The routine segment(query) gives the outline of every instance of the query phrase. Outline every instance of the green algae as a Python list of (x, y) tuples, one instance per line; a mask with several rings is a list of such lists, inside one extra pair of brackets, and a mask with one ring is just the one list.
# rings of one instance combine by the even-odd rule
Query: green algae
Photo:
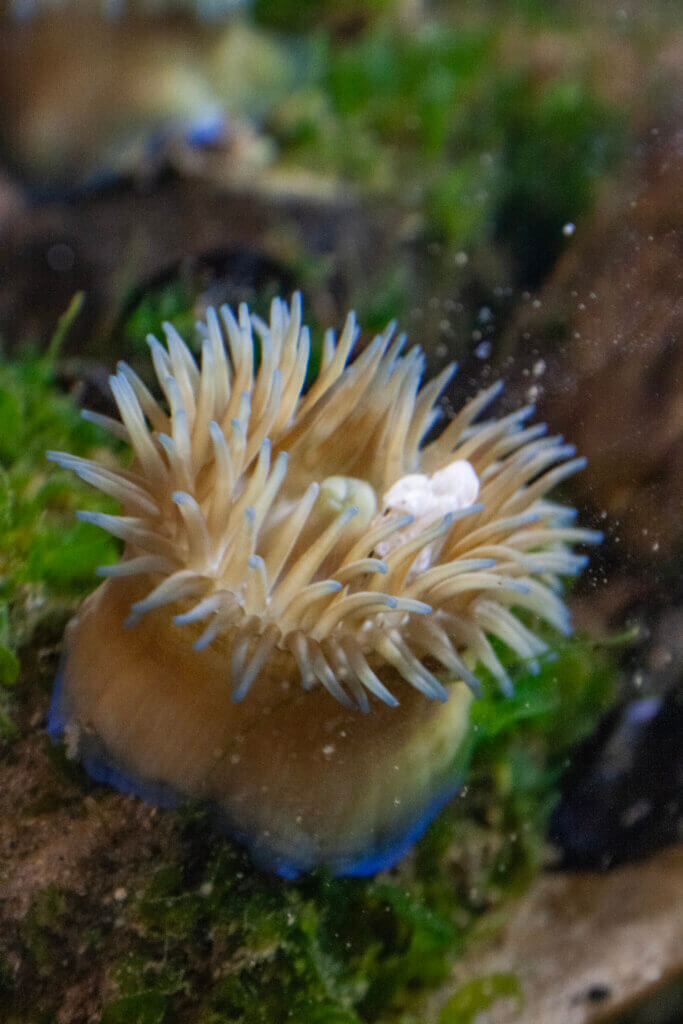
[[(627, 131), (618, 103), (595, 93), (588, 67), (577, 66), (542, 75), (526, 61), (514, 62), (504, 56), (505, 22), (473, 17), (451, 26), (446, 19), (426, 21), (408, 33), (386, 19), (343, 46), (324, 33), (308, 38), (307, 78), (272, 111), (271, 122), (286, 162), (310, 165), (376, 193), (390, 196), (392, 202), (420, 219), (427, 236), (445, 243), (452, 250), (485, 245), (511, 250), (520, 264), (516, 273), (526, 284), (539, 280), (563, 247), (562, 226), (590, 210), (598, 181), (622, 154)], [(531, 49), (548, 26), (532, 20), (518, 23)], [(552, 29), (571, 48), (572, 32), (558, 17)]]
[(53, 973), (61, 968), (63, 950), (62, 946), (63, 932), (69, 905), (69, 894), (51, 884), (39, 893), (22, 924), (22, 929), (27, 951), (40, 973), (46, 974)]
[(103, 431), (82, 419), (73, 403), (57, 389), (54, 380), (54, 350), (46, 355), (29, 354), (14, 363), (0, 361), (0, 745), (16, 736), (8, 709), (22, 694), (18, 685), (21, 649), (31, 644), (38, 625), (56, 613), (58, 622), (63, 618), (58, 609), (68, 608), (91, 587), (96, 566), (116, 560), (118, 545), (91, 525), (74, 521), (75, 509), (110, 510), (113, 505), (73, 479), (67, 472), (53, 469), (44, 457), (46, 449), (57, 448), (85, 456), (95, 454), (104, 443)]
[(194, 330), (195, 321), (194, 296), (188, 286), (181, 280), (175, 280), (153, 289), (148, 289), (133, 306), (125, 322), (124, 331), (129, 343), (136, 348), (145, 349), (144, 340), (149, 333), (160, 337), (164, 322), (171, 322), (183, 337), (191, 337)]
[(473, 1024), (480, 1012), (491, 1007), (496, 1001), (513, 998), (520, 1008), (522, 1001), (519, 983), (515, 975), (507, 973), (498, 973), (477, 978), (461, 986), (441, 1009), (437, 1024)]

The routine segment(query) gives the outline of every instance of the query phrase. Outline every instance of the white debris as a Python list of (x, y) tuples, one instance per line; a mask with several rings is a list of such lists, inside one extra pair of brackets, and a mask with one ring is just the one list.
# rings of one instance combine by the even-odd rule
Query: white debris
[[(457, 460), (433, 474), (409, 474), (399, 479), (385, 494), (383, 500), (384, 510), (390, 514), (409, 514), (416, 517), (411, 524), (393, 534), (377, 546), (377, 554), (382, 559), (392, 550), (418, 536), (424, 529), (450, 513), (459, 511), (475, 504), (479, 494), (479, 480), (471, 464), (464, 460)], [(433, 544), (421, 551), (412, 567), (412, 572), (423, 571), (431, 564), (434, 555)]]

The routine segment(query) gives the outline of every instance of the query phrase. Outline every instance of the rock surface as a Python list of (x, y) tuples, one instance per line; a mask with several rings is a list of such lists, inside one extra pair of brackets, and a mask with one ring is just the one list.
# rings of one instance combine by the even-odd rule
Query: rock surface
[[(507, 925), (487, 950), (475, 945), (455, 967), (450, 986), (452, 991), (473, 976), (505, 972), (518, 976), (524, 1005), (520, 1008), (518, 999), (501, 1000), (477, 1017), (477, 1024), (593, 1024), (616, 1019), (674, 980), (683, 970), (683, 845), (666, 849), (643, 863), (626, 865), (609, 873), (545, 874), (538, 878), (525, 898), (513, 908)], [(428, 1020), (449, 995), (442, 990), (427, 1012)]]

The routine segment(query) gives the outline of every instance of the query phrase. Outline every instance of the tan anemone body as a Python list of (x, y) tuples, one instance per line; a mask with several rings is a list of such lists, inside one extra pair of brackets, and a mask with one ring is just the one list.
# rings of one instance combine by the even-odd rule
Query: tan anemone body
[(51, 456), (123, 503), (123, 516), (82, 515), (127, 541), (123, 562), (101, 570), (108, 580), (86, 601), (68, 629), (64, 664), (53, 707), (52, 732), (68, 731), (92, 773), (148, 796), (164, 792), (206, 799), (261, 862), (287, 875), (322, 863), (339, 872), (369, 870), (394, 860), (456, 786), (467, 747), (468, 713), (477, 665), (483, 664), (505, 689), (510, 681), (488, 638), (495, 636), (521, 660), (534, 660), (546, 645), (516, 614), (520, 609), (566, 632), (567, 611), (558, 594), (559, 578), (584, 564), (569, 546), (598, 538), (571, 525), (571, 512), (544, 499), (548, 490), (582, 465), (560, 439), (544, 438), (542, 427), (525, 427), (526, 409), (499, 420), (478, 421), (497, 388), (482, 393), (465, 406), (434, 441), (422, 444), (439, 414), (437, 399), (454, 368), (420, 389), (424, 359), (416, 348), (403, 355), (390, 327), (348, 363), (358, 329), (350, 315), (339, 340), (327, 332), (319, 376), (303, 394), (310, 346), (297, 295), (290, 307), (276, 299), (267, 325), (241, 307), (237, 320), (226, 307), (204, 324), (200, 366), (173, 329), (166, 327), (168, 348), (151, 338), (152, 357), (166, 403), (160, 404), (125, 363), (111, 382), (123, 422), (105, 424), (132, 443), (137, 458), (132, 471), (112, 470), (63, 454)]

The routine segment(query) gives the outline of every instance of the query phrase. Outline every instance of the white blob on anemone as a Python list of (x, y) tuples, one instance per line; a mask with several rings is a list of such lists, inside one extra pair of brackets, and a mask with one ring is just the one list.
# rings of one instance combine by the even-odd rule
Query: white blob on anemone
[[(419, 347), (402, 354), (406, 339), (390, 325), (349, 362), (359, 330), (351, 313), (339, 338), (325, 333), (320, 371), (306, 391), (310, 341), (297, 293), (290, 305), (274, 299), (268, 324), (241, 306), (237, 319), (226, 305), (199, 324), (201, 364), (172, 326), (165, 324), (166, 345), (148, 338), (162, 399), (158, 400), (128, 365), (121, 362), (110, 383), (122, 420), (94, 419), (133, 446), (133, 469), (115, 469), (55, 451), (49, 457), (121, 503), (122, 515), (78, 514), (126, 542), (122, 561), (98, 570), (107, 580), (70, 626), (58, 718), (96, 736), (98, 757), (138, 778), (219, 804), (231, 830), (283, 874), (323, 862), (340, 871), (378, 860), (380, 847), (396, 849), (410, 825), (371, 821), (352, 843), (343, 841), (317, 804), (314, 825), (302, 825), (296, 842), (282, 839), (288, 823), (270, 829), (267, 810), (254, 822), (243, 820), (248, 787), (233, 763), (226, 782), (208, 781), (211, 771), (169, 767), (171, 754), (142, 756), (131, 738), (144, 714), (130, 709), (131, 654), (124, 653), (123, 619), (140, 660), (154, 647), (157, 665), (196, 652), (183, 684), (184, 713), (169, 711), (170, 695), (154, 697), (149, 664), (133, 692), (151, 703), (147, 713), (167, 722), (167, 745), (190, 743), (176, 722), (192, 719), (210, 673), (213, 700), (225, 699), (219, 749), (223, 755), (244, 724), (234, 704), (255, 702), (249, 729), (273, 714), (273, 691), (312, 720), (298, 739), (278, 725), (281, 744), (292, 743), (286, 773), (300, 760), (303, 771), (328, 770), (329, 757), (307, 765), (304, 749), (333, 713), (333, 697), (349, 724), (380, 715), (387, 759), (393, 757), (391, 731), (410, 714), (441, 752), (433, 772), (426, 752), (421, 781), (407, 803), (413, 824), (444, 782), (449, 734), (457, 747), (467, 720), (466, 688), (478, 690), (477, 666), (484, 666), (507, 694), (512, 684), (490, 638), (532, 664), (548, 647), (530, 625), (534, 618), (566, 634), (570, 621), (560, 593), (560, 577), (578, 573), (586, 561), (571, 545), (598, 541), (597, 533), (573, 526), (573, 511), (545, 499), (545, 494), (585, 464), (561, 438), (544, 436), (544, 426), (527, 426), (531, 406), (500, 418), (480, 419), (502, 387), (497, 383), (468, 402), (434, 439), (426, 441), (442, 413), (437, 399), (455, 371), (454, 365), (421, 388), (424, 359)], [(443, 735), (415, 704), (449, 701), (459, 706), (457, 730), (450, 709)], [(121, 646), (116, 670), (98, 664), (94, 637), (99, 632)], [(359, 746), (377, 742), (378, 724), (354, 727), (359, 748), (353, 756), (354, 770), (373, 761)], [(381, 793), (365, 817), (378, 819)], [(225, 785), (240, 793), (221, 796)]]

